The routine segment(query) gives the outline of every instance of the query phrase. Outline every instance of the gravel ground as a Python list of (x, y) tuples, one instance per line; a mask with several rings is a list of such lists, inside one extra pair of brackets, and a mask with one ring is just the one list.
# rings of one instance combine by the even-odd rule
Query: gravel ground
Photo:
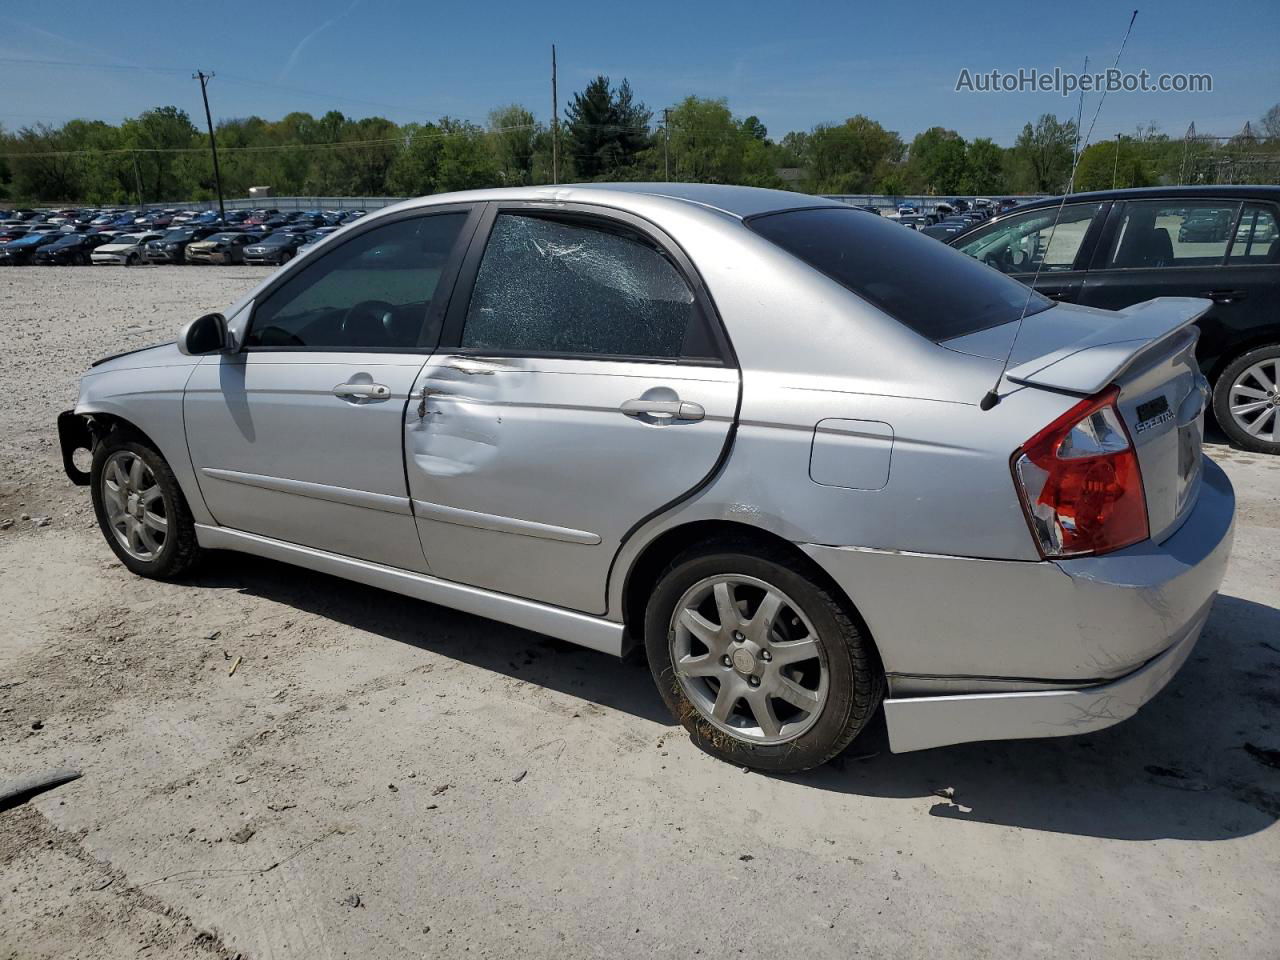
[(1280, 955), (1275, 883), (1280, 867), (1280, 747), (1280, 563), (1274, 551), (1280, 517), (1280, 462), (1211, 445), (1238, 488), (1237, 544), (1223, 592), (1194, 657), (1167, 690), (1134, 720), (1101, 733), (1063, 740), (972, 745), (893, 757), (874, 731), (837, 763), (806, 776), (774, 778), (745, 773), (701, 755), (668, 720), (644, 668), (429, 605), (254, 558), (216, 555), (185, 583), (162, 584), (128, 576), (99, 538), (84, 491), (68, 484), (58, 464), (53, 418), (73, 401), (77, 376), (96, 357), (170, 338), (180, 322), (228, 303), (263, 270), (188, 268), (10, 268), (0, 271), (0, 316), (9, 348), (1, 354), (0, 522), (0, 609), (0, 780), (64, 765), (83, 769), (83, 778), (0, 814), (0, 958), (513, 956), (550, 957), (832, 956), (1273, 957)]

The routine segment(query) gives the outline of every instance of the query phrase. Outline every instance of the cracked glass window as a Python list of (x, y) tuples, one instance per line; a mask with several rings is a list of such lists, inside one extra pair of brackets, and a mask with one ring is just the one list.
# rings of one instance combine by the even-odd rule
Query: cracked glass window
[(645, 238), (622, 229), (614, 230), (551, 219), (504, 214), (497, 218), (480, 267), (462, 335), (462, 347), (509, 352), (552, 353), (674, 358), (682, 356), (687, 334), (701, 327), (693, 292), (673, 264)]

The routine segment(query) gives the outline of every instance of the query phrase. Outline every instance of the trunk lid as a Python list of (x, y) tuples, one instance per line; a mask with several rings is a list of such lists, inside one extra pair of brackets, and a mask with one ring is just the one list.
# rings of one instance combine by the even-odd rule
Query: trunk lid
[[(1152, 540), (1160, 542), (1175, 532), (1195, 504), (1200, 486), (1204, 414), (1208, 399), (1208, 384), (1198, 368), (1194, 350), (1200, 331), (1192, 324), (1213, 304), (1200, 298), (1162, 297), (1116, 312), (1064, 305), (1025, 318), (1006, 376), (1011, 384), (1089, 396), (1114, 383), (1121, 387), (1117, 405), (1136, 449), (1142, 476)], [(947, 341), (943, 345), (958, 351), (1003, 360), (1017, 324), (1006, 325)]]

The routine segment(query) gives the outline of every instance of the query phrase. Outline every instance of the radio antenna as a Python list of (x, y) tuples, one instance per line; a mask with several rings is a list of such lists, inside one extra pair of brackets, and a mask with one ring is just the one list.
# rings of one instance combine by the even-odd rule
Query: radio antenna
[[(1073, 191), (1077, 168), (1090, 140), (1108, 91), (1104, 87), (1089, 128), (1082, 143), (1079, 139), (1079, 123), (1076, 131), (1079, 148), (1074, 157), (1067, 186), (1057, 207), (1047, 243), (1028, 290), (1027, 297), (1017, 321), (1011, 342), (993, 387), (984, 395), (979, 404), (980, 410), (987, 411), (995, 407), (1000, 401), (999, 388), (1007, 371), (1024, 320), (1031, 301), (1035, 294), (1035, 286), (1054, 238), (1062, 210), (1068, 197)], [(1139, 11), (1134, 9), (1111, 70), (1117, 69)]]

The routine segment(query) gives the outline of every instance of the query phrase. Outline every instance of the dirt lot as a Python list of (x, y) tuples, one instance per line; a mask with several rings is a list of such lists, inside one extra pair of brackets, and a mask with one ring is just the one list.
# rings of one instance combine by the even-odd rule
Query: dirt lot
[(73, 401), (77, 376), (95, 357), (169, 338), (180, 322), (227, 303), (262, 271), (235, 268), (9, 268), (1, 271), (0, 518), (15, 521), (0, 534), (0, 780), (64, 765), (83, 769), (83, 778), (0, 815), (0, 958), (524, 956), (528, 957), (855, 956), (950, 957), (1275, 957), (1280, 955), (1280, 768), (1280, 643), (1280, 463), (1213, 445), (1241, 497), (1236, 547), (1226, 584), (1198, 649), (1174, 683), (1135, 720), (1097, 734), (1057, 741), (979, 744), (893, 757), (873, 735), (834, 765), (806, 776), (767, 779), (705, 757), (667, 719), (644, 669), (489, 622), (265, 561), (217, 555), (186, 583), (160, 584), (128, 576), (100, 540), (84, 493), (60, 474), (53, 418)]

